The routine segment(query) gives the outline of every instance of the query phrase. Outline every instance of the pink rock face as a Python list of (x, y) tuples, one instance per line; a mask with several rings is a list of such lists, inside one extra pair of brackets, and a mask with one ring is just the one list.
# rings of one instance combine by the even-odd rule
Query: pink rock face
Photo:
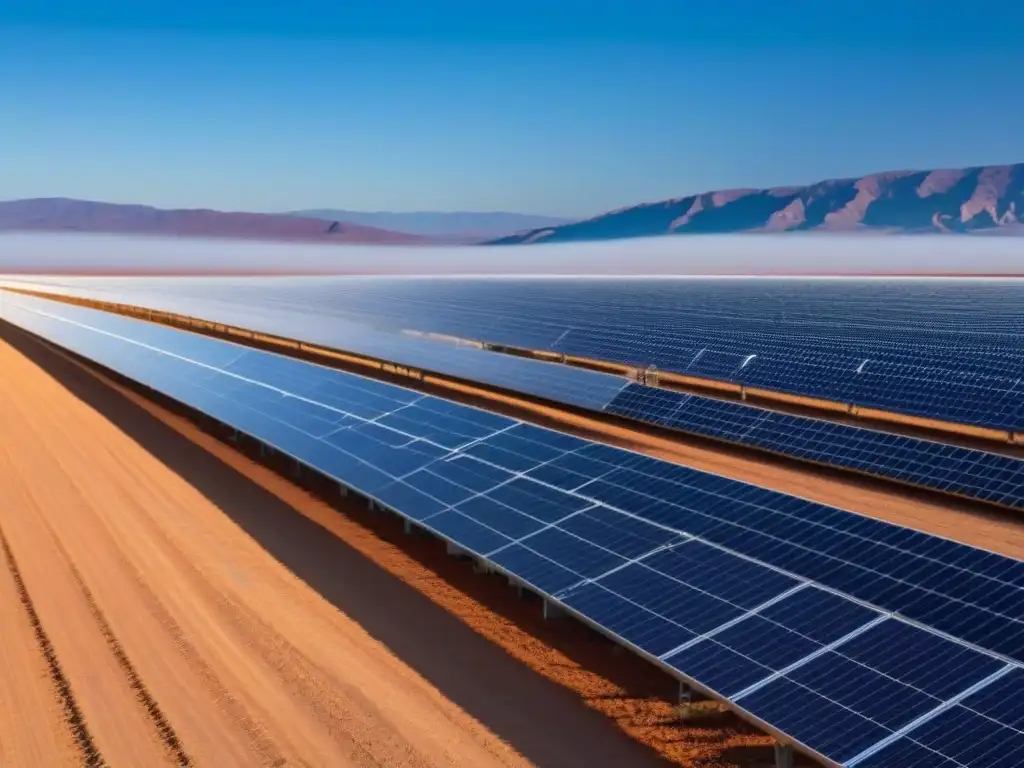
[(806, 221), (806, 209), (804, 200), (797, 198), (784, 208), (771, 216), (765, 228), (765, 231), (772, 232), (785, 231), (796, 227), (802, 224)]
[(870, 176), (857, 181), (854, 186), (857, 191), (854, 199), (839, 210), (826, 215), (823, 226), (828, 229), (840, 231), (853, 229), (859, 226), (869, 205), (878, 198), (883, 184), (883, 179), (879, 176)]
[[(966, 222), (970, 221), (983, 212), (988, 212), (992, 219), (998, 223), (1012, 223), (1016, 219), (1010, 210), (1011, 216), (1008, 220), (998, 209), (1000, 200), (1004, 197), (1010, 184), (1012, 175), (1012, 168), (1008, 166), (997, 166), (983, 169), (978, 177), (978, 181), (973, 194), (961, 207), (961, 221)], [(1008, 204), (1015, 208), (1014, 200)], [(1000, 221), (1001, 217), (1007, 220)]]
[(937, 170), (930, 173), (918, 188), (918, 195), (923, 198), (947, 192), (959, 182), (965, 175), (965, 171), (961, 169), (946, 170)]
[(711, 202), (714, 207), (722, 207), (741, 198), (759, 191), (760, 190), (746, 188), (742, 189), (736, 189), (719, 191), (711, 194)]

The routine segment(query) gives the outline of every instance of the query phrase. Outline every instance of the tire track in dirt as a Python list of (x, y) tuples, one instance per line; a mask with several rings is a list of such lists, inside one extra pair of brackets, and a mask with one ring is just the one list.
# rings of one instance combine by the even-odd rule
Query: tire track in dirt
[(266, 732), (265, 726), (254, 718), (237, 698), (229, 691), (220, 678), (203, 657), (179, 624), (157, 597), (136, 567), (119, 550), (113, 557), (126, 582), (132, 585), (138, 592), (150, 615), (172, 641), (187, 666), (203, 684), (211, 698), (245, 734), (254, 754), (260, 759), (260, 765), (275, 767), (282, 766), (287, 762)]
[(95, 742), (51, 641), (43, 626), (19, 569), (15, 556), (0, 526), (0, 548), (3, 552), (7, 568), (14, 582), (19, 599), (34, 633), (41, 653), (44, 657), (55, 693), (62, 707), (66, 723), (75, 744), (80, 753), (84, 768), (109, 768)]
[(124, 673), (130, 688), (135, 694), (137, 701), (143, 708), (162, 742), (179, 768), (191, 768), (194, 764), (184, 747), (179, 736), (141, 678), (97, 603), (91, 591), (60, 540), (48, 522), (44, 519), (43, 524), (50, 533), (68, 568), (81, 591), (87, 606), (118, 665)]
[[(89, 504), (80, 504), (70, 519), (63, 517), (60, 531), (55, 529), (49, 514), (60, 512), (54, 508), (39, 509), (39, 516), (83, 596), (101, 634), (110, 647), (134, 694), (154, 723), (154, 730), (177, 765), (192, 766), (198, 761), (181, 747), (181, 738), (129, 659), (127, 654), (68, 548), (78, 546), (80, 556), (82, 543), (88, 541), (89, 558), (99, 557), (111, 578), (136, 589), (135, 614), (146, 612), (170, 641), (168, 652), (176, 653), (194, 676), (192, 683), (206, 693), (209, 700), (228, 717), (249, 745), (249, 758), (244, 764), (275, 768), (288, 763), (267, 733), (264, 725), (252, 717), (245, 707), (228, 689), (146, 581), (141, 572), (126, 556), (128, 549), (124, 536), (118, 537), (116, 528)], [(110, 450), (101, 443), (88, 444), (83, 448), (66, 428), (66, 421), (72, 414), (60, 407), (62, 402), (52, 402), (52, 415), (44, 418), (37, 412), (21, 410), (21, 415), (30, 420), (43, 447), (53, 450), (63, 442), (65, 452), (70, 449), (95, 466), (98, 475), (87, 479), (109, 481), (105, 487), (108, 506), (130, 501), (130, 495), (116, 478), (105, 477), (101, 468), (106, 458), (113, 461), (121, 478), (137, 479), (137, 468), (121, 461), (119, 452)], [(87, 500), (91, 490), (73, 466), (58, 461), (62, 469), (60, 493), (70, 499), (73, 495)], [(181, 684), (187, 685), (186, 676), (178, 678)], [(62, 533), (70, 537), (67, 543), (62, 538)]]
[[(334, 676), (308, 657), (240, 601), (229, 594), (212, 588), (209, 580), (196, 565), (188, 560), (166, 533), (154, 525), (150, 529), (161, 541), (167, 554), (181, 569), (193, 590), (216, 608), (217, 612), (288, 687), (298, 692), (317, 720), (341, 745), (347, 757), (361, 765), (383, 765), (374, 753), (386, 744), (389, 753), (397, 751), (405, 753), (403, 765), (427, 768), (430, 764), (421, 758), (395, 734), (379, 733), (357, 738), (351, 731), (352, 720), (367, 719), (378, 714), (372, 701), (352, 701), (359, 693), (354, 691), (342, 701), (331, 689), (335, 687), (320, 683)], [(338, 712), (346, 712), (345, 720), (339, 721)]]
[[(398, 733), (368, 724), (383, 719), (377, 706), (358, 692), (340, 684), (336, 677), (312, 661), (240, 600), (214, 586), (209, 575), (200, 570), (167, 533), (159, 520), (162, 512), (170, 515), (183, 510), (163, 509), (154, 496), (155, 507), (117, 522), (127, 528), (122, 532), (132, 537), (153, 539), (161, 555), (173, 564), (173, 571), (185, 578), (192, 598), (211, 607), (223, 627), (230, 628), (242, 645), (249, 649), (276, 681), (284, 685), (284, 691), (313, 713), (315, 721), (329, 736), (346, 760), (355, 765), (380, 765), (391, 760), (396, 753), (402, 755), (402, 765), (412, 768), (427, 768), (430, 764)], [(133, 486), (148, 490), (150, 478), (105, 444), (90, 445), (93, 456), (118, 467), (117, 477), (130, 478)], [(288, 762), (275, 747), (273, 741), (266, 739), (262, 744), (267, 766), (283, 765)], [(130, 502), (130, 496), (120, 484), (112, 484), (108, 490), (112, 500)], [(92, 529), (109, 526), (110, 520), (97, 519)], [(85, 491), (75, 478), (66, 478), (80, 493)], [(114, 542), (114, 550), (125, 552), (125, 542)], [(52, 427), (56, 431), (63, 431), (59, 422)], [(68, 557), (71, 570), (77, 572)]]
[[(165, 527), (168, 519), (157, 507), (133, 517), (130, 523), (137, 533), (153, 538), (158, 550), (173, 564), (174, 570), (186, 580), (191, 593), (212, 608), (220, 620), (265, 666), (283, 686), (287, 695), (294, 696), (310, 711), (316, 724), (327, 733), (347, 760), (360, 765), (384, 765), (401, 754), (401, 765), (413, 768), (428, 768), (431, 764), (403, 735), (381, 725), (386, 719), (378, 706), (354, 686), (345, 684), (336, 671), (327, 668), (312, 658), (292, 641), (266, 621), (247, 602), (194, 562)], [(149, 481), (145, 475), (134, 473), (133, 483), (145, 487)], [(111, 461), (120, 462), (122, 457), (103, 446), (96, 449), (108, 452)], [(122, 464), (122, 475), (132, 474), (132, 467)], [(187, 521), (186, 512), (177, 522)]]

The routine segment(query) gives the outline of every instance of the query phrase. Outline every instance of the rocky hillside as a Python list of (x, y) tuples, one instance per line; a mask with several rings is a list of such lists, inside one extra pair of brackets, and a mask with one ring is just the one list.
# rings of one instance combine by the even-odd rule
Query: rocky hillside
[(907, 233), (1021, 232), (1024, 227), (1024, 163), (1008, 165), (925, 171), (886, 172), (855, 179), (829, 180), (806, 186), (717, 191), (625, 208), (573, 224), (532, 230), (491, 241), (496, 244), (585, 241), (673, 234), (816, 231), (871, 231)]
[(428, 242), (424, 237), (339, 221), (271, 214), (228, 212), (203, 209), (166, 210), (140, 205), (125, 205), (60, 198), (44, 198), (0, 202), (0, 231), (74, 232), (233, 238), (348, 243), (409, 244)]

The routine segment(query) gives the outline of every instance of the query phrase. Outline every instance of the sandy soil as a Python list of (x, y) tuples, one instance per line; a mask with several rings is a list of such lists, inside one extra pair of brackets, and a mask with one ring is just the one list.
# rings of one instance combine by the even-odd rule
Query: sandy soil
[[(227, 466), (181, 435), (212, 441), (180, 419), (175, 432), (76, 366), (17, 333), (13, 336), (41, 367), (7, 343), (0, 343), (0, 435), (0, 517), (6, 566), (0, 573), (0, 764), (5, 765), (415, 766), (655, 765), (659, 758), (566, 692), (451, 616), (451, 607), (429, 600), (401, 583), (440, 581), (428, 569), (289, 484), (214, 441), (207, 445), (236, 466)], [(377, 558), (404, 572), (400, 581), (372, 563)], [(497, 633), (520, 638), (504, 618)], [(607, 683), (594, 694), (614, 697), (618, 688)], [(728, 727), (716, 744), (729, 748)], [(340, 537), (328, 536), (312, 517)]]

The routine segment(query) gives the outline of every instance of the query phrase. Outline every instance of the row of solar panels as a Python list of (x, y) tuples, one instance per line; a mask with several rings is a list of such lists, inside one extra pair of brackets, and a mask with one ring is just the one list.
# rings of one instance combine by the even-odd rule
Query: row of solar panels
[[(355, 323), (335, 319), (327, 323), (311, 322), (308, 316), (300, 312), (237, 304), (233, 302), (197, 301), (179, 298), (173, 291), (163, 294), (158, 291), (151, 293), (133, 292), (127, 295), (109, 290), (61, 289), (56, 286), (27, 284), (59, 294), (118, 303), (140, 302), (136, 306), (168, 312), (290, 339), (295, 339), (426, 371), (439, 373), (591, 410), (600, 410), (627, 386), (626, 378), (579, 368), (487, 351), (474, 346), (424, 340), (411, 335), (383, 331)], [(0, 286), (27, 287), (25, 283), (10, 281)]]
[(570, 330), (549, 348), (571, 356), (653, 366), (665, 371), (727, 382), (748, 387), (792, 394), (940, 420), (1015, 432), (1024, 430), (1024, 382), (1018, 377), (967, 372), (947, 367), (930, 367), (806, 348), (787, 350), (774, 345), (770, 348), (696, 338), (679, 332), (670, 339), (653, 337), (642, 331), (628, 335), (611, 328), (597, 330)]
[(1024, 562), (743, 483), (594, 443), (372, 380), (118, 316), (36, 299), (0, 298), (3, 318), (244, 431), (416, 521), (485, 560), (804, 748), (840, 766), (1018, 767), (1024, 752), (1024, 667)]
[(789, 414), (662, 389), (630, 384), (604, 408), (606, 412), (706, 437), (754, 447), (785, 456), (843, 469), (848, 469), (914, 486), (945, 492), (1017, 509), (1024, 509), (1024, 461), (1015, 457)]
[(310, 325), (306, 315), (295, 312), (244, 307), (236, 304), (177, 300), (173, 294), (162, 299), (143, 296), (169, 311), (288, 338), (294, 338), (429, 371), (450, 375), (566, 404), (609, 413), (694, 434), (755, 447), (789, 457), (860, 472), (898, 482), (1014, 508), (1024, 508), (1024, 461), (1009, 456), (761, 409), (745, 405), (627, 383), (623, 377), (480, 350), (469, 346), (456, 346), (378, 330), (346, 321), (334, 321), (328, 325)]
[[(630, 281), (395, 280), (362, 278), (302, 280), (173, 280), (155, 286), (137, 281), (67, 283), (75, 290), (127, 296), (153, 292), (153, 298), (289, 311), (304, 315), (307, 326), (345, 321), (367, 326), (437, 332), (495, 344), (543, 350), (721, 380), (737, 384), (941, 420), (1015, 432), (1024, 431), (1024, 325), (1011, 308), (1024, 306), (1024, 289), (1014, 286), (955, 288), (955, 318), (946, 317), (941, 286), (906, 287), (907, 301), (913, 309), (885, 320), (891, 288), (883, 284), (819, 283), (809, 288), (791, 280), (782, 287), (766, 287), (770, 281)], [(986, 300), (994, 303), (1003, 318), (990, 328)], [(996, 291), (997, 303), (985, 291)]]

